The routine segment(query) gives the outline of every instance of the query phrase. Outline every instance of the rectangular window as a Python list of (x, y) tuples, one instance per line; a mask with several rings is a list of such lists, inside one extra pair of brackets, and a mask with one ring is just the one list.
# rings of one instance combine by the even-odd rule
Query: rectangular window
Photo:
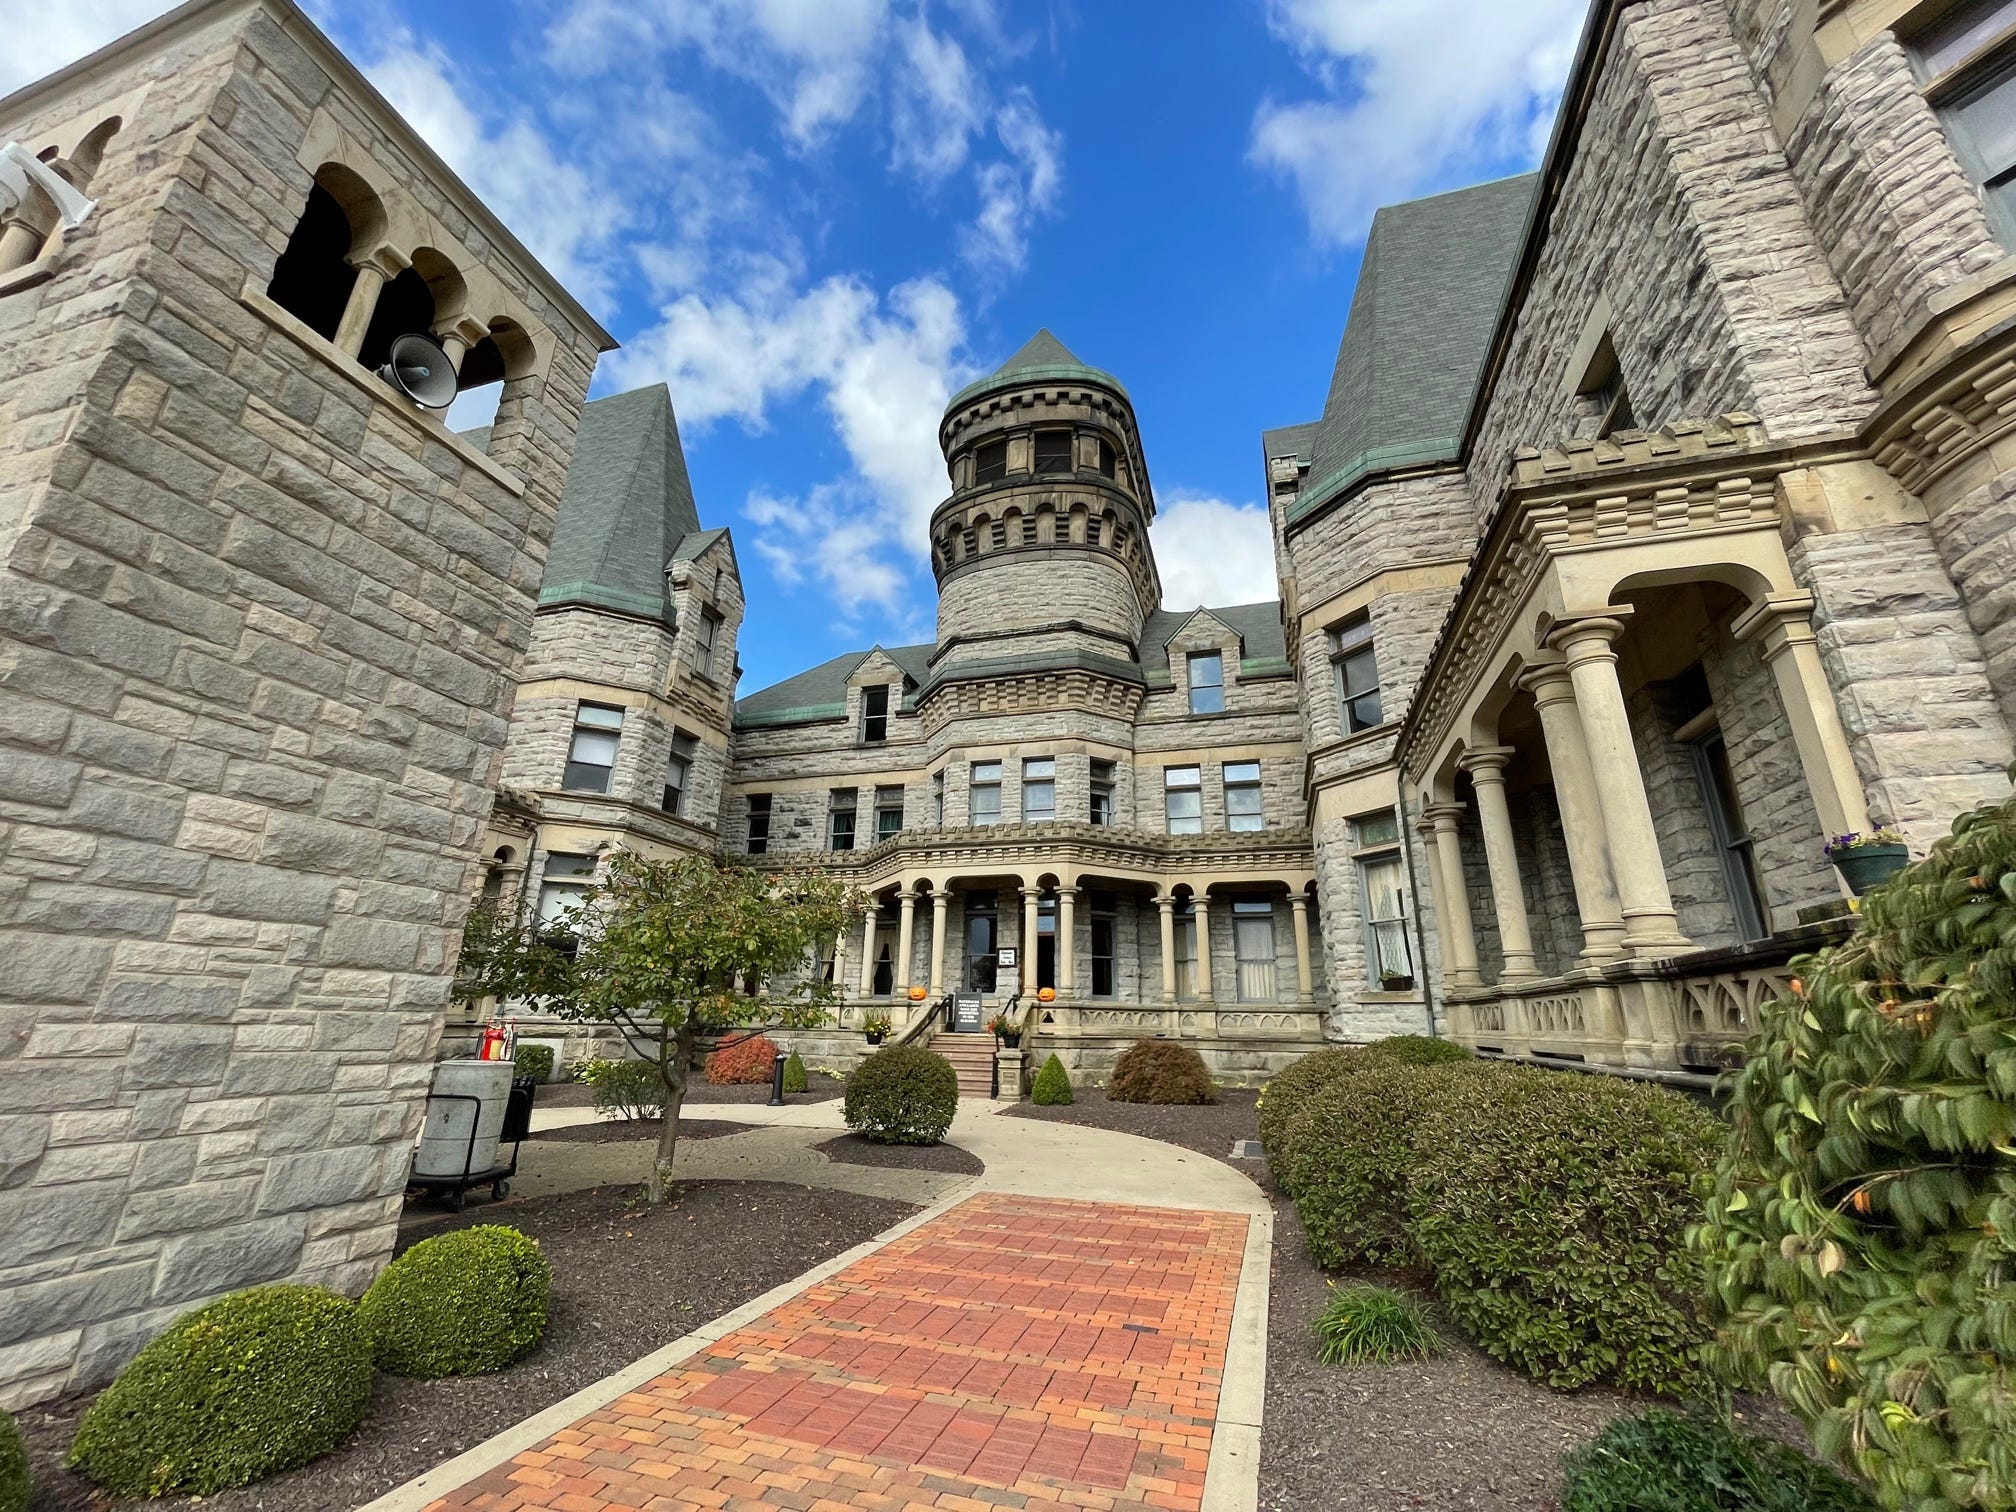
[(904, 800), (904, 789), (898, 785), (877, 787), (875, 795), (876, 815), (876, 843), (896, 837), (903, 830)]
[(1110, 443), (1103, 438), (1098, 441), (1098, 472), (1107, 479), (1114, 479), (1116, 471), (1116, 461), (1114, 449)]
[(1908, 40), (1917, 71), (1963, 165), (1981, 187), (1991, 216), (2005, 241), (2016, 240), (2016, 58), (2006, 45), (2016, 33), (2016, 5), (2009, 0), (1962, 0)]
[(1193, 902), (1186, 898), (1178, 901), (1174, 909), (1173, 926), (1176, 966), (1177, 994), (1180, 999), (1190, 1000), (1196, 996), (1197, 959), (1196, 918)]
[(975, 452), (975, 483), (985, 483), (1002, 479), (1007, 475), (1007, 443), (1005, 439), (983, 443)]
[(1114, 894), (1096, 891), (1089, 894), (1090, 916), (1090, 991), (1095, 996), (1112, 996), (1115, 992), (1115, 944), (1117, 929), (1117, 905)]
[(667, 814), (681, 815), (693, 756), (696, 749), (696, 738), (690, 735), (674, 732), (661, 806)]
[(1414, 985), (1407, 931), (1404, 874), (1399, 854), (1358, 858), (1367, 940), (1367, 984), (1385, 990), (1408, 990)]
[(714, 676), (718, 636), (723, 622), (722, 617), (711, 609), (702, 608), (694, 620), (694, 635), (691, 645), (691, 665), (695, 671), (710, 678)]
[(857, 790), (852, 788), (831, 790), (829, 798), (829, 849), (836, 851), (852, 851), (855, 843), (857, 808)]
[(933, 827), (942, 831), (945, 823), (945, 774), (942, 770), (932, 774)]
[(878, 743), (887, 740), (890, 689), (886, 684), (863, 688), (862, 709), (862, 740), (868, 743)]
[(1369, 617), (1361, 615), (1328, 631), (1330, 653), (1341, 706), (1344, 734), (1354, 734), (1377, 726), (1383, 720), (1378, 673)]
[(1211, 714), (1224, 712), (1223, 671), (1221, 654), (1217, 652), (1192, 653), (1188, 658), (1189, 707), (1192, 714)]
[(575, 950), (576, 916), (583, 905), (584, 894), (593, 881), (597, 859), (592, 855), (549, 852), (546, 858), (537, 905), (537, 917), (540, 929), (571, 956)]
[(976, 827), (1000, 824), (1001, 818), (1001, 797), (1002, 763), (998, 761), (972, 763), (970, 770), (969, 824)]
[(578, 705), (568, 758), (561, 783), (564, 790), (604, 794), (609, 793), (624, 714), (623, 708), (583, 702)]
[(1353, 843), (1356, 847), (1365, 848), (1398, 844), (1400, 836), (1397, 813), (1390, 810), (1352, 820)]
[(1116, 763), (1111, 760), (1093, 759), (1090, 763), (1090, 822), (1096, 826), (1112, 826), (1116, 821)]
[(969, 907), (965, 916), (966, 950), (966, 987), (968, 991), (992, 992), (996, 989), (998, 925), (997, 914), (989, 908)]
[(1276, 996), (1276, 977), (1274, 905), (1270, 899), (1235, 899), (1232, 905), (1234, 945), (1239, 1000), (1246, 1002), (1273, 1002)]
[(1055, 821), (1056, 814), (1055, 758), (1032, 758), (1024, 761), (1022, 791), (1023, 808), (1022, 817), (1025, 823)]
[(766, 853), (769, 839), (772, 801), (772, 795), (765, 793), (747, 795), (748, 833), (747, 854), (757, 855)]
[(1199, 834), (1203, 832), (1201, 780), (1201, 767), (1193, 766), (1164, 768), (1166, 829), (1169, 834)]
[(1074, 437), (1071, 432), (1059, 430), (1037, 431), (1034, 440), (1034, 471), (1039, 474), (1075, 471), (1073, 456)]
[(1228, 829), (1235, 831), (1258, 831), (1264, 829), (1263, 794), (1260, 763), (1256, 762), (1225, 763), (1222, 769)]

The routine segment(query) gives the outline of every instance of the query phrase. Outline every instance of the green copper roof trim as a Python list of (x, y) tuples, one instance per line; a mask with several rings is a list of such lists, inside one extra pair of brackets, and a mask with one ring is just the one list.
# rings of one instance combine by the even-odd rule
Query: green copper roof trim
[(1113, 391), (1131, 406), (1131, 396), (1117, 378), (1102, 370), (1080, 364), (1046, 364), (996, 372), (963, 388), (946, 403), (947, 415), (985, 393), (1001, 389), (1024, 387), (1048, 381), (1074, 381), (1095, 383)]
[(1239, 663), (1239, 670), (1241, 677), (1265, 677), (1289, 674), (1292, 670), (1291, 665), (1285, 657), (1269, 657), (1248, 659), (1242, 658)]
[(778, 710), (763, 711), (736, 715), (733, 721), (734, 728), (749, 728), (840, 719), (845, 718), (845, 704), (841, 703), (803, 706)]
[(1442, 438), (1434, 440), (1373, 448), (1354, 457), (1342, 468), (1332, 473), (1304, 492), (1287, 515), (1287, 523), (1293, 524), (1368, 476), (1407, 467), (1430, 465), (1457, 460), (1460, 450), (1460, 438)]
[(671, 623), (672, 615), (662, 597), (637, 594), (589, 581), (574, 581), (541, 586), (538, 599), (539, 607), (557, 607), (565, 605), (583, 605), (606, 608)]

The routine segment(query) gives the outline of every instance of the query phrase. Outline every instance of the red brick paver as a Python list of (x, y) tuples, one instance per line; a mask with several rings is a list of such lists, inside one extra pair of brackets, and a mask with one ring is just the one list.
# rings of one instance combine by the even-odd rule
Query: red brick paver
[(795, 1509), (972, 1512), (1070, 1507), (1119, 1512), (1199, 1508), (1248, 1220), (1242, 1215), (980, 1194), (432, 1504), (429, 1512), (534, 1508), (563, 1512)]

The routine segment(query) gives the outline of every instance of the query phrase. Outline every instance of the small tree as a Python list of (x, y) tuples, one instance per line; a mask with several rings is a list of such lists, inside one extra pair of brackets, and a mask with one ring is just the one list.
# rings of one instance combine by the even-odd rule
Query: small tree
[(760, 994), (743, 987), (800, 973), (817, 950), (863, 913), (862, 895), (827, 875), (807, 868), (762, 873), (691, 855), (656, 861), (620, 849), (609, 858), (601, 881), (587, 890), (576, 916), (573, 959), (537, 926), (488, 906), (458, 965), (456, 995), (464, 1001), (491, 995), (525, 1000), (530, 1009), (614, 1027), (634, 1054), (654, 1068), (665, 1092), (663, 1123), (647, 1190), (654, 1205), (667, 1197), (685, 1089), (711, 1043), (733, 1045), (768, 1029), (815, 1027), (837, 989), (809, 970), (795, 983)]

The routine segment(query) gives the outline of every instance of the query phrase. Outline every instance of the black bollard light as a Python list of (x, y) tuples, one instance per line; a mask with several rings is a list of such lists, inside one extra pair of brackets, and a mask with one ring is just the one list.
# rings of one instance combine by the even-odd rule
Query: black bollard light
[(771, 1083), (771, 1090), (768, 1106), (781, 1106), (785, 1104), (784, 1081), (787, 1054), (780, 1049), (774, 1056)]

